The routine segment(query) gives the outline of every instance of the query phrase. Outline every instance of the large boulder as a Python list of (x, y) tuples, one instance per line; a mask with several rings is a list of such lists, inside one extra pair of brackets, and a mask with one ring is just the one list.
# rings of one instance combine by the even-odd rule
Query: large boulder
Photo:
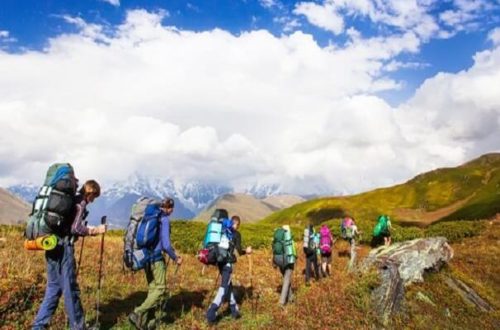
[(434, 237), (436, 238), (415, 239), (415, 240), (397, 243), (387, 247), (383, 246), (373, 250), (370, 253), (363, 263), (362, 269), (367, 270), (374, 267), (378, 270), (381, 280), (381, 285), (373, 291), (373, 298), (375, 307), (380, 318), (383, 324), (387, 323), (391, 315), (398, 312), (402, 309), (404, 299), (405, 287), (411, 283), (416, 282), (422, 282), (424, 272), (430, 270), (437, 271), (453, 257), (453, 251), (444, 237)]

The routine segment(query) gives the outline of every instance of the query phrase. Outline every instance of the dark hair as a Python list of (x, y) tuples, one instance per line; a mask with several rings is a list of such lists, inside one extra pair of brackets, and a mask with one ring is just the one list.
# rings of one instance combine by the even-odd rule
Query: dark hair
[(84, 183), (84, 184), (80, 189), (80, 193), (81, 195), (86, 197), (90, 195), (91, 194), (93, 194), (96, 198), (100, 196), (101, 189), (99, 184), (94, 180), (89, 180)]
[(174, 204), (175, 204), (173, 199), (168, 197), (167, 198), (166, 197), (162, 203), (161, 207), (166, 209), (173, 208), (174, 208)]
[(233, 223), (236, 222), (239, 224), (241, 224), (241, 220), (239, 216), (237, 215), (235, 215), (231, 217), (231, 221), (232, 219)]

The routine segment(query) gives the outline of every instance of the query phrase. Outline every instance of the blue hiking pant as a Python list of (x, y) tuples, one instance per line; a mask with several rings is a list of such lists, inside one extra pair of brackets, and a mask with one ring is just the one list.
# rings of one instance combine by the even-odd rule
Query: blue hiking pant
[(228, 264), (220, 265), (218, 266), (221, 277), (221, 284), (214, 299), (212, 303), (219, 307), (223, 302), (229, 300), (230, 305), (236, 305), (236, 301), (233, 292), (233, 287), (231, 279), (232, 269), (232, 264)]
[(44, 298), (36, 317), (33, 323), (32, 328), (37, 330), (45, 328), (48, 324), (58, 305), (59, 299), (62, 294), (64, 295), (64, 305), (70, 324), (70, 328), (79, 330), (84, 328), (85, 322), (83, 310), (80, 299), (80, 291), (76, 279), (75, 268), (74, 247), (69, 242), (65, 242), (57, 246), (54, 250), (46, 251), (45, 255), (47, 267), (47, 284)]

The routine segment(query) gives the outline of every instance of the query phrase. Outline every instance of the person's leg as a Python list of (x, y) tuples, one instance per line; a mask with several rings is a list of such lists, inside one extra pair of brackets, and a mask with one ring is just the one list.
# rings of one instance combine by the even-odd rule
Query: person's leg
[(291, 289), (292, 269), (288, 267), (283, 270), (281, 270), (281, 271), (283, 275), (283, 283), (279, 302), (281, 305), (285, 305), (287, 301), (291, 298)]
[(32, 325), (33, 330), (43, 329), (47, 326), (58, 305), (59, 298), (62, 293), (62, 289), (60, 280), (61, 274), (62, 249), (59, 245), (54, 250), (45, 252), (47, 272), (47, 283), (44, 298)]
[(319, 281), (319, 269), (318, 258), (316, 253), (314, 253), (313, 256), (312, 263), (313, 261), (314, 270), (314, 274), (316, 281)]
[(306, 254), (306, 261), (305, 276), (305, 280), (306, 284), (308, 284), (311, 276), (312, 262), (312, 256), (309, 255), (308, 257)]
[(219, 265), (219, 271), (221, 275), (221, 284), (214, 299), (206, 313), (206, 318), (209, 323), (215, 323), (217, 315), (217, 311), (222, 303), (224, 299), (229, 291), (229, 287), (231, 280), (232, 266), (229, 264)]
[(161, 302), (161, 300), (164, 296), (166, 287), (165, 277), (166, 269), (165, 262), (162, 258), (161, 260), (154, 262), (150, 266), (145, 268), (146, 277), (148, 284), (148, 294), (143, 304), (136, 308), (134, 312), (139, 318), (139, 323), (142, 325), (147, 325), (149, 321), (148, 317), (151, 312), (154, 312), (155, 308), (158, 307)]
[(327, 276), (330, 276), (331, 272), (331, 264), (333, 256), (333, 253), (331, 253), (330, 256), (327, 257), (326, 264), (326, 270)]
[(238, 306), (235, 298), (233, 289), (232, 280), (230, 280), (227, 294), (228, 298), (226, 299), (227, 301), (228, 299), (231, 312), (233, 318), (237, 319), (241, 317), (241, 315), (239, 311), (239, 307)]
[(356, 254), (356, 247), (355, 240), (353, 237), (350, 241), (350, 259), (348, 268), (351, 269), (353, 268), (355, 264)]
[(64, 305), (70, 324), (70, 329), (84, 329), (85, 323), (84, 313), (80, 299), (80, 290), (76, 279), (75, 268), (74, 249), (72, 245), (68, 244), (63, 245), (64, 250), (62, 264), (62, 274), (61, 278), (64, 297)]

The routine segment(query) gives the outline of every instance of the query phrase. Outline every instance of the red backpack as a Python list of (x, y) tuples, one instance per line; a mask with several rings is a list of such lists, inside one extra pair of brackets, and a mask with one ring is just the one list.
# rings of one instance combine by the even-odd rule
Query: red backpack
[(321, 253), (326, 254), (330, 254), (332, 251), (332, 243), (333, 245), (331, 232), (329, 229), (326, 225), (323, 225), (320, 230), (320, 249)]

